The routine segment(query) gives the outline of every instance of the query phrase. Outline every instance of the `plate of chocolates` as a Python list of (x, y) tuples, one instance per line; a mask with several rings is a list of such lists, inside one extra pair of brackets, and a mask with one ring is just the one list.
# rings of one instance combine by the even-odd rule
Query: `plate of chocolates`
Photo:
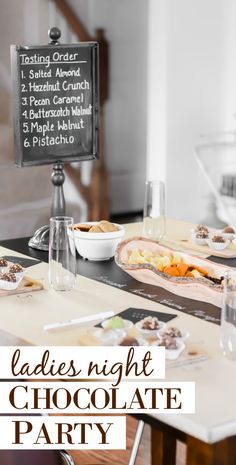
[(7, 290), (11, 291), (16, 289), (19, 285), (23, 278), (24, 274), (24, 269), (21, 265), (17, 263), (13, 263), (8, 261), (4, 258), (0, 257), (0, 290)]

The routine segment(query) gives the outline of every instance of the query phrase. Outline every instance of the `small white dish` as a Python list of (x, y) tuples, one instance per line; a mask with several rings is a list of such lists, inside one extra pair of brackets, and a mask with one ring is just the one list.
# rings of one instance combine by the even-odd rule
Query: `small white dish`
[[(110, 328), (113, 330), (121, 330), (126, 332), (133, 326), (133, 322), (129, 320), (125, 319), (123, 319), (123, 322), (124, 326), (119, 328)], [(105, 329), (109, 329), (108, 326), (111, 319), (111, 318), (109, 319), (105, 319), (107, 320), (102, 321), (101, 326)]]
[(192, 230), (192, 238), (193, 242), (194, 242), (198, 245), (203, 246), (207, 245), (207, 239), (209, 238), (201, 238), (197, 237), (197, 232), (196, 234), (195, 230)]
[(203, 238), (199, 238), (195, 236), (193, 236), (193, 240), (197, 245), (202, 246), (206, 246), (207, 244), (207, 239)]
[(159, 328), (157, 329), (143, 329), (142, 326), (143, 321), (141, 320), (135, 324), (135, 326), (142, 335), (147, 336), (153, 335), (157, 334), (165, 328), (166, 324), (165, 322), (158, 320), (159, 324)]
[(105, 330), (102, 328), (96, 328), (93, 330), (93, 334), (98, 341), (103, 345), (111, 346), (118, 345), (125, 336), (126, 338), (126, 333), (124, 330), (118, 329)]
[(230, 242), (232, 242), (235, 238), (235, 233), (226, 233), (223, 231), (221, 231), (221, 235), (225, 238), (224, 239)]
[(219, 251), (223, 250), (227, 248), (229, 244), (229, 241), (225, 240), (225, 242), (216, 242), (212, 241), (212, 238), (209, 238), (207, 241), (208, 245), (212, 250)]
[[(0, 290), (12, 291), (13, 290), (17, 289), (17, 288), (22, 280), (24, 275), (24, 273), (18, 273), (18, 275), (16, 275), (16, 282), (11, 282), (0, 279)], [(1, 275), (0, 277), (1, 279)], [(18, 276), (19, 275), (21, 276)]]
[(178, 358), (185, 348), (185, 345), (183, 341), (177, 341), (177, 349), (166, 349), (165, 352), (165, 358), (168, 360), (174, 360)]
[[(166, 347), (165, 354), (165, 358), (168, 360), (174, 360), (178, 358), (185, 348), (185, 345), (183, 341), (177, 340), (176, 339), (177, 345), (177, 349), (167, 349)], [(150, 344), (153, 346), (159, 345), (162, 346), (159, 344), (155, 343), (155, 340), (154, 342)]]

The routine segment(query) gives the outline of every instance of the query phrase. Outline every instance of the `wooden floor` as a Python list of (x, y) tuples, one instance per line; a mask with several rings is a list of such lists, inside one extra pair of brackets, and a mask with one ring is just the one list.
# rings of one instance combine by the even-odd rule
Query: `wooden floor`
[[(72, 455), (76, 465), (128, 465), (129, 458), (132, 445), (136, 430), (137, 425), (137, 421), (131, 417), (127, 415), (127, 447), (126, 451), (117, 451), (119, 450), (111, 451), (90, 451), (70, 451), (71, 456)], [(151, 463), (150, 458), (150, 427), (147, 425), (145, 425), (144, 431), (136, 463), (136, 465), (148, 465)], [(177, 445), (177, 460), (176, 465), (185, 465), (185, 446), (179, 442)]]

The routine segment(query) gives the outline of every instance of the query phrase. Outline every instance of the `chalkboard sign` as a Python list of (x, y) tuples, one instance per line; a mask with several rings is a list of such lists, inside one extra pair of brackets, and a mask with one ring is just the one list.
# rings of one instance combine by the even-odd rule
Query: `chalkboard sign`
[(12, 77), (13, 85), (13, 115), (14, 119), (15, 159), (18, 166), (38, 165), (54, 163), (60, 160), (65, 162), (85, 160), (97, 158), (98, 148), (98, 44), (94, 42), (82, 43), (66, 45), (50, 44), (46, 46), (11, 46)]

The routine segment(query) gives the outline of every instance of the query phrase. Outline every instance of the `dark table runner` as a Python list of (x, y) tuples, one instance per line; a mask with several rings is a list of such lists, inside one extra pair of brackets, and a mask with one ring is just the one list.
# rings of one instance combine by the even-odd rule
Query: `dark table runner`
[[(213, 305), (182, 297), (169, 292), (164, 289), (159, 287), (138, 282), (118, 267), (113, 259), (102, 262), (90, 262), (78, 257), (77, 264), (78, 273), (84, 276), (121, 289), (162, 304), (166, 306), (214, 323), (220, 324), (220, 308)], [(28, 242), (29, 238), (16, 239), (1, 241), (0, 245), (9, 249), (28, 255), (37, 260), (48, 262), (48, 254), (28, 247)], [(224, 259), (216, 257), (209, 257), (209, 260), (232, 267), (236, 267), (236, 259)]]

